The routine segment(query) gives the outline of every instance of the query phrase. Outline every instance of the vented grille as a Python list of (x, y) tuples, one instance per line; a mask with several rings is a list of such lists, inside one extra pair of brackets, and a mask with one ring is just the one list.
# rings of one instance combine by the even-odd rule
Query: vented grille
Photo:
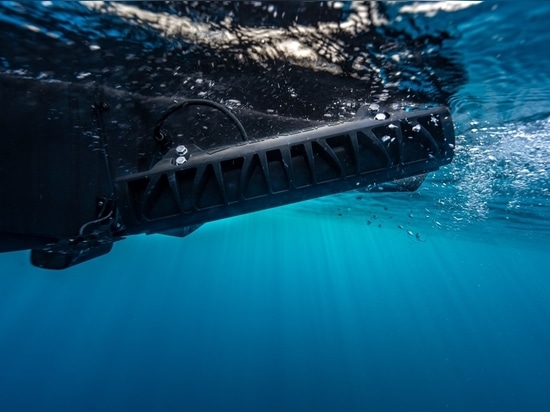
[(373, 183), (379, 183), (432, 171), (451, 161), (454, 145), (454, 131), (448, 110), (444, 107), (419, 113), (398, 113), (383, 121), (368, 119), (324, 126), (320, 128), (234, 146), (209, 152), (194, 153), (181, 167), (165, 161), (149, 171), (124, 177), (117, 181), (121, 211), (129, 228), (147, 225), (157, 231), (176, 226), (189, 225), (353, 189)]

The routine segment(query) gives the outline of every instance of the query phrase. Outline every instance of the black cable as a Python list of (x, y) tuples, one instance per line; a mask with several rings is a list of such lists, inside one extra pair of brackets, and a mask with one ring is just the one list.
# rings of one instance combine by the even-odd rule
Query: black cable
[(185, 107), (192, 106), (208, 106), (216, 109), (220, 111), (228, 117), (238, 129), (244, 142), (249, 140), (246, 132), (242, 124), (238, 119), (227, 107), (223, 105), (210, 100), (202, 99), (188, 99), (174, 106), (167, 111), (157, 122), (155, 126), (154, 133), (155, 138), (161, 135), (160, 129), (164, 121), (171, 115), (175, 112)]
[(90, 221), (84, 224), (80, 227), (79, 234), (80, 236), (84, 236), (84, 232), (87, 227), (93, 224), (101, 223), (102, 222), (110, 218), (113, 214), (113, 210), (111, 210), (107, 215), (101, 218), (99, 218), (95, 220)]

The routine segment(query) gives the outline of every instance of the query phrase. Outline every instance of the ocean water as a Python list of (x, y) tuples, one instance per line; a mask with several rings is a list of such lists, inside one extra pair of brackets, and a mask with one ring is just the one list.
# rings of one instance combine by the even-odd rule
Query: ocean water
[(323, 121), (351, 117), (359, 106), (373, 102), (413, 109), (440, 103), (450, 106), (458, 141), (454, 162), (429, 176), (415, 193), (366, 193), (357, 191), (208, 223), (186, 238), (137, 235), (117, 243), (110, 254), (58, 273), (32, 267), (27, 251), (0, 254), (0, 410), (93, 411), (267, 410), (334, 411), (541, 411), (550, 410), (550, 248), (550, 59), (548, 55), (550, 6), (545, 2), (511, 2), (282, 3), (57, 3), (0, 3), (0, 73), (25, 78), (82, 83), (98, 79), (105, 85), (151, 96), (182, 94), (227, 102), (251, 110)]

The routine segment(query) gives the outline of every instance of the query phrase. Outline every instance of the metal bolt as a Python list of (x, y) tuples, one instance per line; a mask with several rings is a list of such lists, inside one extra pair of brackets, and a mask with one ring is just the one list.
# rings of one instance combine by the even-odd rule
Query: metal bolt
[(180, 165), (184, 164), (187, 160), (184, 156), (180, 156), (176, 158), (176, 165)]
[(179, 145), (176, 147), (176, 151), (179, 156), (187, 154), (188, 150), (185, 145)]

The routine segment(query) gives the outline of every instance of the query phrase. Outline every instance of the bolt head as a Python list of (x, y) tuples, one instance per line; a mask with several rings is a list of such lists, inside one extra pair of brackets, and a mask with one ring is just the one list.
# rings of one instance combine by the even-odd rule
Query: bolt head
[(176, 151), (178, 155), (183, 155), (187, 154), (188, 150), (185, 145), (179, 145), (176, 147)]

